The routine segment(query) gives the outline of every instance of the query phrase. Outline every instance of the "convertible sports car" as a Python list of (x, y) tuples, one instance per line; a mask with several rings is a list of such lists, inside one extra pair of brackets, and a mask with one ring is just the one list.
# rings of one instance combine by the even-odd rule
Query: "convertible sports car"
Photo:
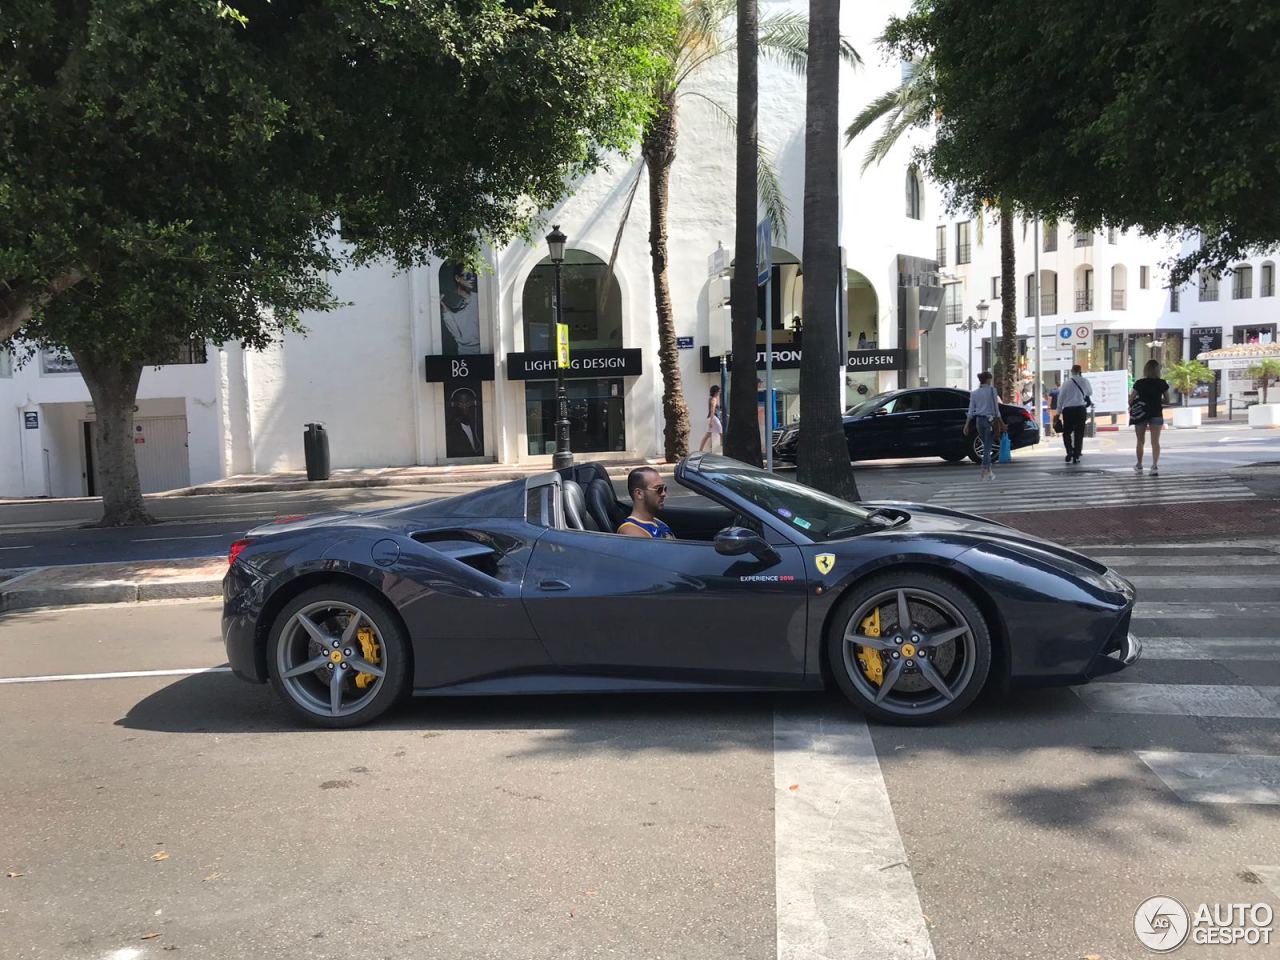
[(1126, 580), (1082, 555), (976, 517), (919, 504), (846, 502), (722, 456), (698, 454), (679, 463), (675, 479), (697, 495), (670, 500), (662, 513), (677, 539), (650, 540), (611, 533), (628, 513), (599, 464), (584, 464), (448, 499), (365, 513), (333, 514), (261, 526), (233, 545), (224, 585), (223, 635), (231, 667), (241, 679), (271, 683), (294, 713), (321, 726), (346, 727), (371, 721), (405, 696), (567, 692), (819, 689), (832, 682), (869, 717), (918, 725), (954, 717), (986, 686), (1075, 684), (1134, 663), (1141, 648), (1128, 630), (1135, 591)]

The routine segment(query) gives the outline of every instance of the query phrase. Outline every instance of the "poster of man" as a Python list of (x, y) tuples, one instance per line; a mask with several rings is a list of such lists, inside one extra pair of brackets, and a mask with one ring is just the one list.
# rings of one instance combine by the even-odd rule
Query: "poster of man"
[(478, 301), (476, 294), (478, 283), (476, 274), (467, 271), (460, 263), (445, 263), (440, 267), (439, 278), (441, 312), (442, 354), (447, 355), (475, 354), (481, 352)]
[(484, 443), (482, 433), (482, 416), (480, 403), (475, 390), (469, 387), (459, 387), (450, 391), (448, 404), (445, 415), (446, 425), (446, 457), (451, 458), (463, 458), (484, 456)]

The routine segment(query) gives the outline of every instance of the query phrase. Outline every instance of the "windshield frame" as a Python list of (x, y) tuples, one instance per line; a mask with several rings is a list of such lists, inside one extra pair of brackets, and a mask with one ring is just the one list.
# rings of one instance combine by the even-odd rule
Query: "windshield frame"
[(845, 409), (842, 416), (847, 417), (860, 417), (865, 416), (889, 400), (896, 394), (901, 393), (900, 389), (882, 392), (861, 400), (856, 404)]

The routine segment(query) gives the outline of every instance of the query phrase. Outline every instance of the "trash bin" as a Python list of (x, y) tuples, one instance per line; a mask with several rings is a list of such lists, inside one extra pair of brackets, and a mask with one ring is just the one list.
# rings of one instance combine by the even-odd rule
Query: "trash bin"
[(308, 480), (328, 480), (330, 475), (330, 459), (327, 433), (322, 423), (307, 423), (304, 435), (304, 453)]

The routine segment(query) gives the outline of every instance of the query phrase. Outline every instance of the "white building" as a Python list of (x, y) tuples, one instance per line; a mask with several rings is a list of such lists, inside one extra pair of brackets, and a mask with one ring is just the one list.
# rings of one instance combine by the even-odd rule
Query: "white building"
[[(552, 271), (545, 246), (517, 243), (491, 253), (489, 270), (473, 279), (442, 263), (397, 275), (387, 268), (351, 271), (335, 278), (335, 295), (353, 306), (306, 318), (307, 336), (292, 335), (263, 354), (209, 344), (202, 362), (150, 369), (142, 376), (137, 413), (137, 446), (144, 490), (158, 490), (232, 475), (302, 469), (304, 424), (325, 423), (334, 468), (489, 461), (549, 466), (555, 416), (552, 341)], [(928, 382), (965, 383), (964, 349), (941, 320), (971, 314), (979, 299), (992, 297), (991, 278), (998, 273), (998, 230), (989, 225), (980, 244), (973, 224), (966, 263), (957, 262), (957, 223), (910, 167), (911, 140), (864, 174), (859, 170), (866, 143), (856, 143), (841, 155), (842, 227), (849, 362), (844, 379), (848, 395)], [(568, 235), (563, 304), (575, 365), (569, 388), (574, 455), (644, 459), (662, 454), (661, 380), (648, 241), (647, 180), (640, 184), (611, 281), (604, 270), (636, 168), (634, 159), (617, 158), (611, 168), (576, 184), (572, 197), (547, 217)], [(702, 438), (708, 388), (720, 379), (713, 343), (724, 290), (707, 265), (721, 244), (730, 249), (734, 234), (734, 141), (712, 107), (696, 96), (679, 101), (680, 139), (670, 184), (669, 227), (670, 281), (694, 448)], [(96, 493), (92, 453), (93, 410), (80, 375), (54, 357), (19, 368), (0, 358), (0, 437), (0, 496), (76, 496)], [(1171, 313), (1153, 245), (1129, 236), (1080, 248), (1064, 228), (1055, 251), (1042, 255), (1046, 297), (1058, 296), (1046, 317), (1072, 316), (1081, 290), (1095, 299), (1084, 310), (1107, 335), (1106, 358), (1125, 344), (1140, 357), (1144, 338), (1183, 336), (1213, 304)], [(803, 348), (803, 229), (804, 79), (781, 66), (761, 61), (759, 122), (761, 141), (773, 156), (790, 213), (785, 236), (774, 241), (771, 304), (780, 421), (797, 418), (799, 350)], [(889, 15), (906, 8), (900, 0), (844, 7), (844, 33), (864, 55), (865, 67), (842, 76), (840, 117), (846, 124), (864, 104), (901, 81), (901, 65), (884, 61), (875, 43)], [(695, 90), (734, 108), (734, 63), (726, 58), (698, 74)], [(941, 267), (960, 283), (944, 311)], [(1031, 271), (1030, 239), (1020, 238), (1019, 272)], [(805, 4), (768, 3), (765, 13)]]

